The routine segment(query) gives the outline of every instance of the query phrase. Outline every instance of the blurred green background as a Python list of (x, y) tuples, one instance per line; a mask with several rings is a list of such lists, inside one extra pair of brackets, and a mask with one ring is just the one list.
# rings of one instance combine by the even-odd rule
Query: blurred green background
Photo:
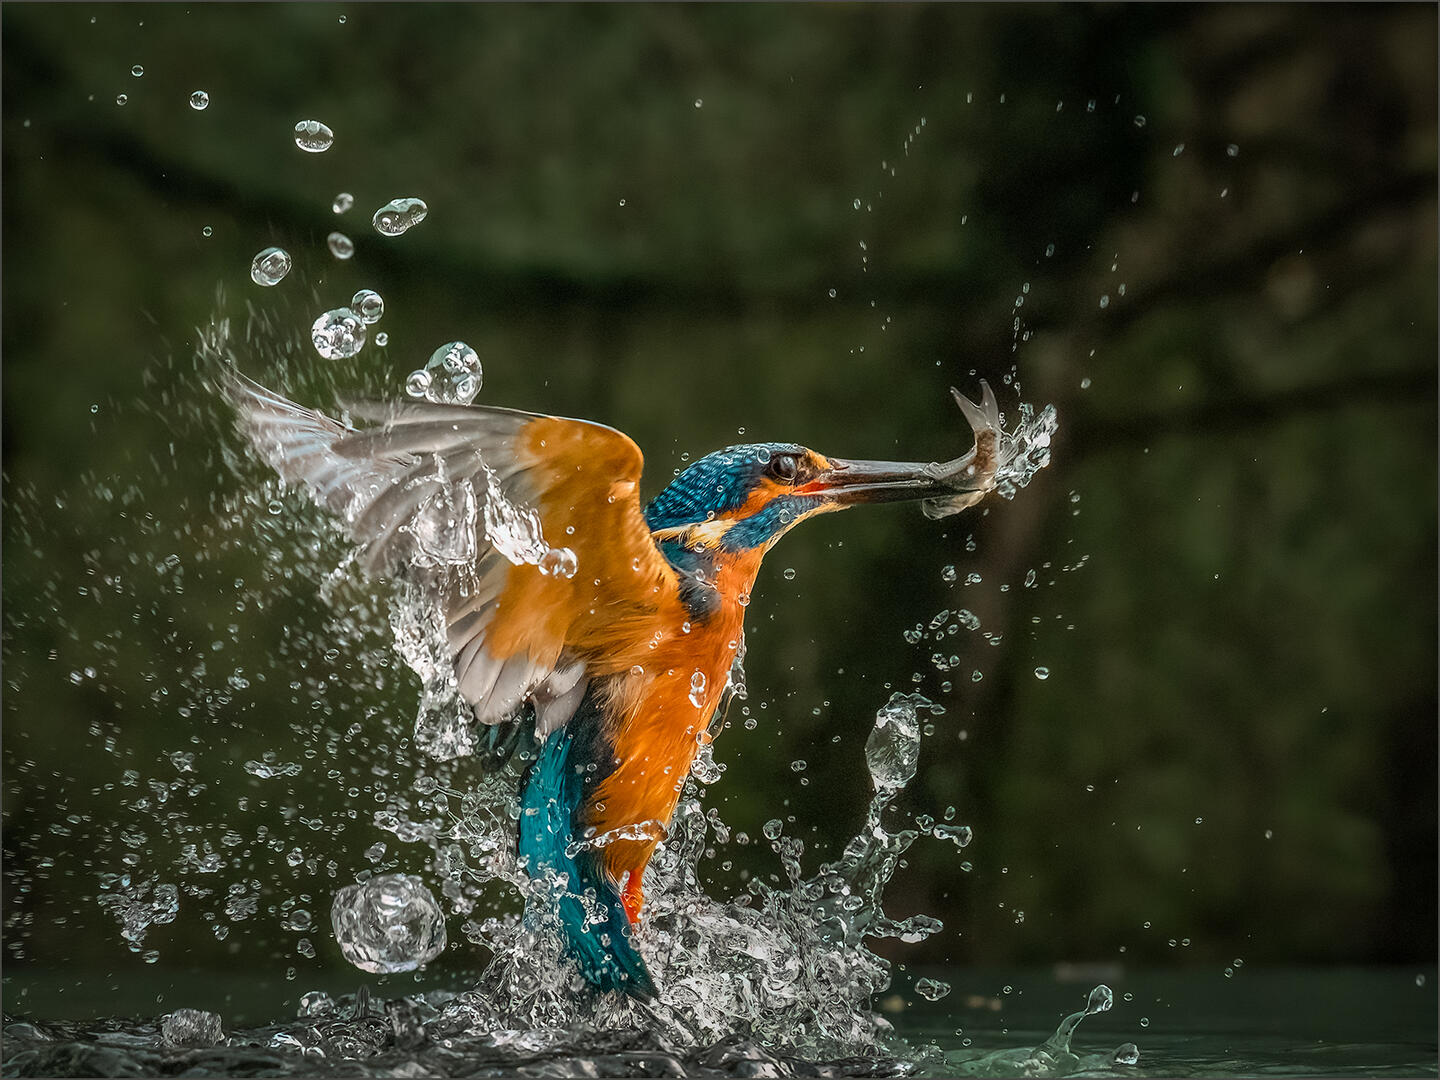
[[(1433, 962), (1436, 948), (1436, 10), (1429, 5), (1004, 6), (8, 5), (3, 28), (4, 958), (8, 986), (205, 979), (227, 968), (273, 978), (280, 994), (355, 977), (328, 938), (329, 898), (385, 839), (395, 868), (425, 873), (429, 854), (372, 826), (377, 790), (402, 788), (418, 764), (393, 737), (412, 720), (419, 686), (402, 668), (364, 688), (388, 653), (382, 589), (352, 582), (341, 591), (372, 631), (338, 637), (318, 581), (344, 547), (310, 550), (296, 501), (276, 520), (236, 526), (229, 516), (266, 473), (227, 460), (235, 438), (189, 359), (222, 285), (237, 329), (255, 302), (290, 336), (364, 286), (384, 295), (389, 345), (337, 364), (306, 348), (241, 361), (301, 400), (329, 407), (333, 387), (398, 387), (442, 341), (465, 338), (486, 364), (482, 401), (602, 420), (631, 434), (647, 453), (646, 496), (694, 457), (731, 442), (786, 438), (849, 457), (949, 458), (968, 441), (948, 387), (1058, 407), (1053, 464), (1013, 500), (935, 524), (906, 506), (821, 518), (786, 539), (764, 566), (749, 623), (749, 716), (716, 745), (728, 773), (711, 795), (738, 830), (791, 815), (811, 868), (857, 829), (869, 793), (863, 739), (891, 690), (917, 689), (943, 704), (904, 808), (973, 825), (974, 844), (917, 843), (889, 893), (891, 914), (939, 914), (948, 929), (922, 946), (879, 945), (898, 961), (954, 964)], [(128, 952), (99, 882), (129, 869), (136, 881), (180, 883), (180, 914)], [(780, 869), (771, 850), (726, 846), (709, 865), (716, 893)], [(396, 240), (369, 228), (373, 209), (401, 194), (424, 197), (430, 217)], [(297, 271), (265, 295), (247, 277), (251, 256), (273, 242), (293, 252)], [(982, 628), (910, 644), (904, 632), (964, 607)], [(451, 919), (452, 947), (431, 975), (456, 981), (480, 961)], [(301, 893), (320, 924), (306, 958), (282, 920)], [(291, 128), (312, 117), (335, 129), (333, 149), (302, 154)], [(241, 767), (269, 751), (306, 771), (264, 782)], [(187, 870), (186, 843), (223, 855), (218, 873)], [(337, 227), (356, 241), (353, 260), (332, 259), (324, 240)]]

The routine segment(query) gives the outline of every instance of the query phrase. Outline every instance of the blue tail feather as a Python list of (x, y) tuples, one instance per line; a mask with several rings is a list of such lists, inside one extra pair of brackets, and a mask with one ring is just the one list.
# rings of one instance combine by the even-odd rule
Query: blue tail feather
[[(577, 962), (586, 980), (600, 990), (619, 990), (646, 1001), (655, 997), (655, 988), (645, 964), (632, 942), (630, 926), (619, 896), (590, 851), (568, 852), (575, 840), (575, 817), (584, 793), (584, 762), (570, 760), (576, 734), (569, 728), (553, 732), (544, 743), (522, 786), (518, 846), (531, 878), (566, 879), (563, 888), (557, 883), (550, 889), (568, 952)], [(591, 897), (605, 909), (603, 918), (592, 922), (582, 898)]]

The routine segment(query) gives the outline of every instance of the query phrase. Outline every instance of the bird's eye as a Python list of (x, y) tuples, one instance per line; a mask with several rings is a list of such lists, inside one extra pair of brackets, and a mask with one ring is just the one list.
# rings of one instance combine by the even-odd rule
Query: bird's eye
[(795, 456), (783, 453), (772, 458), (769, 464), (769, 471), (772, 476), (782, 481), (791, 481), (795, 479), (798, 473), (798, 462)]

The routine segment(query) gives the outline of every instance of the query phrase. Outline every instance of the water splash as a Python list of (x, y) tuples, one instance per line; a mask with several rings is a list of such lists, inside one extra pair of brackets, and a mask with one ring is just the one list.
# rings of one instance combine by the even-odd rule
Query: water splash
[(361, 883), (341, 888), (334, 897), (331, 917), (336, 940), (347, 960), (361, 970), (378, 974), (412, 971), (422, 967), (445, 950), (446, 936), (443, 913), (428, 889), (418, 877), (402, 874), (389, 874), (372, 877)]
[[(277, 756), (253, 762), (268, 794), (303, 783), (311, 791), (331, 781), (347, 795), (338, 814), (303, 813), (293, 833), (256, 837), (233, 821), (234, 807), (207, 809), (192, 795), (206, 760), (163, 757), (169, 778), (147, 782), (136, 769), (133, 818), (161, 820), (180, 838), (172, 886), (154, 874), (113, 877), (101, 891), (134, 948), (143, 947), (145, 929), (175, 919), (181, 904), (211, 920), (220, 939), (238, 922), (271, 919), (297, 934), (316, 898), (347, 887), (348, 869), (308, 852), (304, 830), (347, 826), (354, 852), (374, 851), (375, 830), (390, 842), (360, 874), (396, 871), (424, 877), (434, 906), (458, 922), (459, 934), (494, 957), (477, 984), (464, 993), (354, 1008), (312, 997), (298, 1021), (226, 1035), (226, 1046), (271, 1055), (278, 1071), (301, 1071), (320, 1056), (367, 1058), (404, 1050), (412, 1064), (428, 1053), (573, 1055), (571, 1059), (646, 1060), (761, 1074), (795, 1069), (797, 1060), (865, 1058), (879, 1071), (904, 1071), (909, 1051), (869, 1003), (890, 984), (891, 965), (868, 948), (875, 939), (923, 940), (943, 928), (928, 915), (893, 920), (883, 909), (883, 893), (906, 851), (929, 832), (905, 827), (893, 805), (915, 774), (928, 719), (942, 711), (920, 695), (896, 695), (880, 709), (866, 750), (875, 794), (860, 827), (837, 858), (818, 860), (777, 825), (764, 833), (785, 874), (778, 885), (753, 880), (739, 896), (712, 899), (701, 887), (706, 851), (744, 842), (703, 799), (724, 776), (705, 742), (645, 881), (649, 903), (636, 939), (664, 993), (652, 1007), (588, 992), (542, 917), (525, 920), (514, 909), (538, 887), (516, 864), (514, 806), (523, 759), (487, 776), (471, 768), (473, 719), (458, 697), (439, 611), (418, 584), (405, 583), (395, 596), (353, 572), (348, 542), (321, 513), (266, 473), (231, 441), (221, 451), (248, 486), (216, 493), (198, 545), (206, 551), (261, 550), (269, 580), (233, 587), (237, 604), (262, 604), (282, 580), (301, 597), (315, 581), (325, 615), (268, 657), (273, 669), (294, 672), (297, 713), (314, 703), (315, 723), (298, 728), (307, 749), (302, 782)], [(434, 559), (433, 573), (460, 575), (463, 550), (481, 531), (513, 560), (569, 576), (574, 553), (550, 545), (527, 506), (505, 497), (495, 476), (470, 488), (449, 483), (424, 542)], [(220, 316), (202, 334), (202, 370), (258, 349), (268, 362), (306, 361), (303, 320), (282, 323), (275, 310), (304, 301), (291, 290), (252, 290), (266, 305), (233, 324)], [(249, 673), (224, 663), (224, 647), (164, 690), (186, 718), (243, 715)], [(145, 573), (160, 574), (178, 590), (215, 578), (222, 568), (171, 557), (162, 526), (138, 553)], [(380, 688), (397, 701), (414, 702), (414, 686), (394, 659), (396, 654), (421, 677), (420, 714), (414, 721), (352, 703)], [(213, 410), (184, 419), (212, 440), (234, 420)], [(723, 695), (744, 697), (743, 640)], [(243, 875), (261, 860), (276, 868), (274, 882)], [(140, 1036), (159, 1046), (159, 1020)], [(580, 841), (602, 845), (620, 837), (596, 835)], [(379, 762), (386, 775), (358, 783)], [(123, 507), (139, 506), (146, 493), (137, 489)]]
[(1139, 1062), (1139, 1050), (1134, 1043), (1126, 1043), (1112, 1051), (1082, 1055), (1073, 1051), (1072, 1042), (1076, 1029), (1086, 1017), (1111, 1010), (1115, 997), (1108, 986), (1100, 984), (1090, 990), (1084, 1009), (1067, 1015), (1045, 1042), (1029, 1050), (1005, 1050), (989, 1052), (961, 1061), (951, 1058), (947, 1064), (955, 1070), (955, 1075), (984, 1077), (1021, 1076), (1056, 1077), (1111, 1069), (1115, 1066), (1133, 1066)]
[(1046, 405), (1037, 416), (1031, 404), (1022, 402), (1018, 407), (1019, 419), (1013, 430), (1002, 436), (999, 467), (994, 480), (996, 493), (1010, 501), (1021, 488), (1028, 485), (1035, 475), (1051, 461), (1051, 440), (1058, 427), (1058, 417), (1054, 405)]

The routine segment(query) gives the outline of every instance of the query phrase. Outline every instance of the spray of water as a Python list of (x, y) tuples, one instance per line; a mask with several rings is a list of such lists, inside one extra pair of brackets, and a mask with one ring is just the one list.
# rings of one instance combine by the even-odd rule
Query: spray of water
[[(688, 1054), (698, 1065), (862, 1056), (898, 1062), (905, 1049), (869, 1003), (890, 984), (890, 965), (868, 947), (875, 939), (923, 940), (943, 928), (932, 916), (888, 917), (883, 896), (905, 850), (927, 833), (963, 848), (970, 835), (965, 826), (906, 828), (893, 803), (914, 777), (926, 723), (944, 710), (918, 694), (893, 696), (877, 713), (865, 750), (874, 793), (862, 825), (837, 858), (810, 864), (802, 841), (768, 825), (764, 836), (782, 863), (786, 880), (775, 887), (752, 879), (743, 895), (717, 900), (702, 889), (699, 862), (717, 846), (744, 841), (703, 800), (724, 771), (702, 752), (644, 884), (649, 903), (637, 940), (663, 993), (653, 1005), (590, 992), (561, 950), (545, 904), (523, 904), (545, 884), (530, 881), (515, 861), (517, 763), (490, 775), (469, 767), (472, 722), (458, 694), (440, 619), (427, 590), (412, 584), (382, 590), (355, 573), (348, 544), (329, 520), (255, 464), (238, 438), (221, 439), (221, 464), (246, 482), (214, 497), (200, 546), (214, 557), (241, 546), (264, 553), (268, 584), (237, 587), (238, 605), (265, 603), (279, 582), (319, 581), (319, 597), (329, 605), (321, 671), (310, 670), (317, 641), (282, 642), (265, 660), (266, 670), (224, 672), (224, 640), (165, 693), (186, 717), (215, 719), (241, 705), (251, 681), (308, 669), (292, 683), (298, 712), (313, 712), (314, 722), (292, 726), (307, 750), (290, 762), (269, 751), (244, 766), (261, 783), (310, 782), (347, 747), (359, 762), (386, 763), (362, 791), (379, 808), (357, 814), (358, 787), (341, 822), (298, 814), (291, 831), (265, 826), (250, 833), (171, 798), (196, 786), (194, 751), (172, 753), (173, 778), (136, 786), (129, 828), (159, 822), (181, 840), (181, 854), (162, 870), (142, 871), (138, 857), (102, 875), (98, 894), (133, 950), (143, 948), (147, 931), (194, 903), (223, 939), (233, 924), (258, 915), (262, 894), (288, 895), (265, 910), (291, 930), (321, 933), (310, 913), (338, 891), (333, 917), (352, 953), (370, 970), (402, 970), (424, 959), (397, 954), (394, 939), (366, 941), (367, 926), (384, 936), (388, 909), (403, 913), (407, 935), (430, 955), (443, 937), (442, 912), (460, 920), (461, 935), (493, 956), (476, 985), (462, 993), (389, 1004), (387, 1026), (360, 1000), (346, 1007), (309, 994), (299, 1022), (262, 1031), (267, 1047), (300, 1055), (369, 1057), (420, 1040), (440, 1049), (596, 1051), (598, 1033), (649, 1032), (654, 1046), (623, 1051)], [(416, 535), (417, 549), (441, 572), (467, 562), (480, 535), (513, 560), (559, 574), (574, 573), (574, 555), (547, 542), (532, 510), (498, 499), (497, 484), (480, 491), (441, 484), (433, 509), (434, 535)], [(200, 334), (197, 381), (216, 398), (221, 364), (253, 371), (307, 356), (303, 319), (252, 305), (238, 326), (219, 313)], [(1022, 404), (1020, 424), (1001, 439), (997, 486), (1009, 498), (1047, 462), (1055, 410), (1034, 414)], [(353, 875), (305, 850), (303, 830), (341, 831), (371, 827), (394, 840), (367, 848), (375, 867)], [(370, 707), (351, 717), (349, 700), (381, 688), (413, 693), (390, 660), (396, 653), (419, 678), (419, 711), (408, 725)], [(295, 875), (329, 878), (333, 887), (265, 881), (233, 873), (263, 850)], [(219, 1022), (176, 1013), (161, 1041), (208, 1038)], [(1064, 1069), (1073, 1022), (1035, 1052)], [(187, 414), (211, 438), (231, 421), (211, 404)], [(185, 568), (161, 556), (156, 569), (183, 592)], [(743, 697), (742, 646), (728, 689)], [(414, 873), (423, 869), (441, 894), (438, 902)], [(358, 889), (385, 868), (404, 872)], [(299, 938), (298, 952), (314, 955), (308, 937)], [(330, 778), (343, 786), (352, 780), (331, 767)]]

